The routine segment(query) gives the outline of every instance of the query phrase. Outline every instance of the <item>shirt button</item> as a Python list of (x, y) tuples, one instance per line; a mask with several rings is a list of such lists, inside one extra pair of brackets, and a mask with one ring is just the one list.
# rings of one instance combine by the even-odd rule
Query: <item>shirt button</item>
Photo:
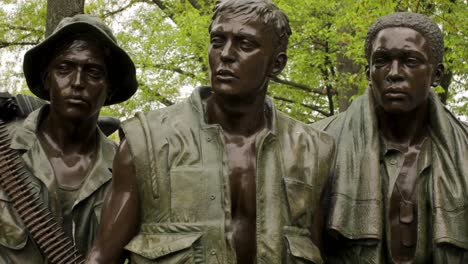
[(212, 196), (211, 194), (209, 198), (212, 200), (215, 200), (216, 196), (212, 194)]
[(398, 162), (397, 161), (395, 158), (391, 158), (393, 159), (390, 159), (390, 163), (393, 165), (394, 165)]
[(213, 141), (212, 140), (212, 138), (208, 136), (207, 138), (206, 136), (206, 140), (209, 142)]
[(214, 249), (212, 250), (211, 251), (211, 255), (216, 255), (216, 251)]

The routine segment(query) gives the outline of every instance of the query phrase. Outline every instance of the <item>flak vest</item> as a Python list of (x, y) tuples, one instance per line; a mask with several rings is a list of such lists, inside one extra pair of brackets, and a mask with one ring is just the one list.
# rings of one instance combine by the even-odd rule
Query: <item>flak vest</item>
[[(231, 237), (231, 206), (229, 184), (229, 171), (222, 131), (220, 125), (206, 124), (201, 97), (210, 94), (210, 87), (202, 87), (195, 90), (191, 97), (181, 103), (145, 114), (140, 113), (123, 124), (122, 129), (129, 144), (137, 175), (141, 201), (141, 224), (139, 233), (125, 248), (131, 252), (131, 263), (237, 263)], [(256, 176), (257, 206), (256, 235), (257, 253), (256, 264), (293, 263), (322, 263), (320, 252), (311, 239), (310, 229), (315, 212), (320, 205), (321, 195), (330, 172), (334, 155), (334, 142), (331, 137), (285, 115), (275, 110), (269, 98), (266, 104), (270, 124), (268, 132), (257, 139), (257, 172)]]

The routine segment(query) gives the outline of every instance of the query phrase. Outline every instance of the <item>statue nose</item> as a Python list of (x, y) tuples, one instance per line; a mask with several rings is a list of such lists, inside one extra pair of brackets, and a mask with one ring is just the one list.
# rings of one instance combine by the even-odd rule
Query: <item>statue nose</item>
[(83, 87), (83, 82), (82, 78), (83, 74), (82, 75), (82, 71), (80, 68), (76, 70), (75, 77), (73, 81), (72, 86), (74, 88), (79, 88)]
[(231, 41), (227, 41), (222, 50), (221, 55), (221, 60), (225, 62), (230, 62), (235, 60), (233, 46)]
[(388, 80), (386, 81), (393, 82), (400, 81), (404, 78), (403, 77), (401, 73), (400, 64), (398, 61), (399, 60), (393, 60), (389, 66), (390, 68), (386, 78)]

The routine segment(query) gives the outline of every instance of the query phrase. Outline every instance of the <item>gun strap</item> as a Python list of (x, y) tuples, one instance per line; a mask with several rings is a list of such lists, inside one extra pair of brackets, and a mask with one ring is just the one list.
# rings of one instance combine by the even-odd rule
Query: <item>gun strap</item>
[(44, 254), (51, 264), (83, 264), (84, 260), (75, 247), (73, 240), (64, 233), (63, 228), (53, 216), (49, 209), (44, 204), (41, 200), (39, 194), (34, 192), (29, 180), (30, 176), (30, 172), (25, 169), (22, 161), (17, 151), (10, 148), (10, 139), (9, 134), (4, 122), (0, 118), (0, 186), (11, 200), (14, 208), (26, 227), (33, 239)]

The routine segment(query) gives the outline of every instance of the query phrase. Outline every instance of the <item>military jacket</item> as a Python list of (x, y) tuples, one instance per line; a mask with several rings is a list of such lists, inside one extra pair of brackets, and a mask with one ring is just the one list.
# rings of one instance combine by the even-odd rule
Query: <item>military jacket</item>
[[(144, 114), (138, 114), (122, 126), (132, 154), (138, 180), (142, 207), (142, 222), (139, 233), (125, 248), (132, 252), (131, 263), (162, 263), (166, 264), (185, 263), (237, 263), (231, 237), (231, 208), (229, 180), (229, 171), (222, 128), (216, 124), (207, 124), (202, 100), (211, 94), (211, 87), (198, 88), (185, 102)], [(257, 216), (256, 234), (257, 254), (256, 264), (301, 263), (322, 263), (320, 252), (311, 239), (310, 229), (314, 215), (320, 205), (321, 195), (331, 169), (334, 156), (334, 144), (331, 137), (287, 116), (276, 110), (267, 98), (266, 107), (269, 124), (268, 132), (257, 138), (256, 145), (257, 172), (256, 176)]]
[[(329, 263), (372, 263), (379, 264), (392, 263), (389, 247), (388, 207), (390, 196), (387, 195), (388, 182), (387, 167), (383, 165), (382, 145), (380, 141), (373, 99), (368, 90), (364, 95), (356, 99), (347, 111), (336, 116), (317, 122), (313, 126), (324, 130), (336, 138), (337, 146), (337, 155), (335, 173), (330, 193), (331, 203), (326, 226), (332, 238), (325, 246)], [(428, 122), (427, 126), (430, 142), (418, 160), (418, 234), (414, 264), (432, 263), (439, 264), (468, 263), (468, 127), (447, 111), (435, 94), (431, 92), (428, 99)]]
[[(106, 191), (109, 187), (112, 175), (111, 168), (116, 149), (116, 144), (99, 131), (98, 150), (94, 164), (78, 192), (78, 197), (72, 208), (73, 227), (74, 231), (73, 238), (76, 246), (82, 254), (86, 254), (91, 247), (97, 234), (102, 205)], [(31, 181), (34, 191), (39, 193), (42, 200), (49, 208), (60, 224), (63, 220), (60, 203), (57, 193), (57, 185), (52, 167), (37, 137), (36, 133), (38, 122), (43, 115), (44, 107), (31, 113), (25, 120), (17, 121), (9, 126), (11, 138), (11, 148), (19, 151), (26, 167), (30, 171), (32, 176)], [(48, 263), (35, 243), (29, 236), (28, 232), (13, 207), (12, 203), (4, 191), (0, 189), (0, 263), (5, 264), (35, 264)]]

